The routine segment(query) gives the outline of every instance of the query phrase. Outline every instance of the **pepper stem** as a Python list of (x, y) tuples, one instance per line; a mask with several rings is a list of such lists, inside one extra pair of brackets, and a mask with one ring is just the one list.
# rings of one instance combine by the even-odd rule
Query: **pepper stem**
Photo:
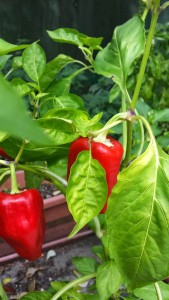
[(56, 300), (60, 298), (60, 296), (61, 296), (69, 290), (75, 286), (76, 286), (93, 278), (96, 277), (96, 273), (91, 273), (93, 274), (86, 275), (82, 277), (76, 279), (69, 283), (65, 286), (52, 297), (51, 300)]
[(11, 180), (11, 194), (15, 194), (20, 192), (18, 188), (18, 186), (16, 174), (15, 166), (14, 162), (11, 162), (10, 164)]

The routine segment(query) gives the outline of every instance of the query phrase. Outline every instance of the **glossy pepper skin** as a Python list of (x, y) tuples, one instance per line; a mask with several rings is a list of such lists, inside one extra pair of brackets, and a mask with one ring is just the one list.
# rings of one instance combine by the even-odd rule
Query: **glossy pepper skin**
[[(120, 168), (120, 164), (122, 159), (123, 151), (122, 145), (111, 137), (107, 135), (107, 138), (112, 145), (113, 146), (107, 146), (107, 145), (100, 142), (90, 141), (91, 145), (91, 151), (93, 159), (94, 159), (98, 160), (106, 172), (106, 178), (108, 189), (107, 199), (110, 195), (113, 187), (117, 182), (117, 176), (119, 172)], [(88, 138), (80, 137), (71, 144), (68, 157), (68, 163), (67, 178), (69, 178), (71, 166), (72, 166), (76, 159), (78, 154), (82, 151), (87, 150), (89, 150), (89, 140)], [(100, 213), (104, 213), (107, 209), (107, 201), (106, 202)]]
[(1, 192), (0, 195), (0, 236), (22, 257), (28, 260), (35, 260), (41, 256), (41, 252), (42, 244), (44, 239), (45, 231), (45, 219), (43, 209), (43, 200), (41, 195), (38, 190), (34, 189), (29, 189), (22, 192), (14, 194), (8, 194)]
[(10, 155), (9, 157), (8, 155), (1, 147), (0, 150), (0, 156), (5, 157), (3, 158), (11, 159)]

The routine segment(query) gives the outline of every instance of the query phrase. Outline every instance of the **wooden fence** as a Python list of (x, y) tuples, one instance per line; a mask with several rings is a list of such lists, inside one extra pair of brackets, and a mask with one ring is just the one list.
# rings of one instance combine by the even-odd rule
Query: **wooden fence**
[(0, 37), (12, 43), (33, 42), (40, 39), (41, 40), (41, 44), (47, 52), (49, 58), (53, 57), (60, 52), (71, 55), (78, 58), (79, 52), (74, 46), (56, 44), (49, 39), (46, 30), (53, 30), (60, 27), (66, 27), (75, 28), (81, 32), (90, 36), (104, 36), (104, 43), (108, 42), (111, 38), (114, 27), (124, 22), (137, 11), (138, 1), (136, 0), (57, 0), (0, 0)]

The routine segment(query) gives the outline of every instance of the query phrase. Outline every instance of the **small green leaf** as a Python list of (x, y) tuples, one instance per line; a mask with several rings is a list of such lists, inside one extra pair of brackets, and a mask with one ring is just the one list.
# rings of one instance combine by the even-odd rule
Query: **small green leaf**
[[(136, 296), (144, 300), (155, 300), (157, 297), (156, 290), (154, 285), (149, 285), (144, 287), (136, 289), (133, 291), (135, 295)], [(161, 291), (162, 296), (162, 300), (168, 300), (169, 298), (169, 285), (168, 285), (163, 282), (158, 282), (159, 287)]]
[(86, 275), (96, 272), (97, 268), (99, 265), (99, 264), (94, 258), (88, 257), (73, 257), (72, 260), (72, 262), (75, 266), (77, 271), (83, 275)]
[(49, 86), (48, 90), (47, 88), (47, 93), (51, 94), (49, 95), (53, 95), (57, 97), (58, 97), (64, 94), (68, 94), (70, 90), (70, 88), (72, 81), (72, 77), (70, 76), (71, 77), (66, 77), (55, 82)]
[(69, 209), (73, 217), (77, 224), (70, 235), (71, 238), (75, 234), (84, 226), (98, 214), (102, 208), (106, 200), (107, 194), (107, 186), (105, 174), (105, 171), (97, 160), (93, 159), (91, 155), (90, 151), (82, 151), (78, 156), (76, 161), (71, 168), (70, 176), (69, 178), (66, 197)]
[(4, 56), (0, 56), (0, 70), (2, 70), (6, 64), (9, 59), (12, 55), (2, 55)]
[(50, 300), (52, 296), (51, 294), (45, 291), (41, 292), (43, 291), (33, 291), (35, 292), (30, 292), (25, 295), (19, 299), (23, 300)]
[(56, 42), (62, 43), (66, 43), (73, 44), (77, 46), (81, 46), (85, 45), (92, 48), (93, 49), (98, 49), (98, 47), (101, 43), (103, 38), (93, 38), (81, 33), (77, 30), (69, 28), (60, 28), (53, 31), (47, 31), (50, 37), (51, 38)]
[(122, 279), (121, 274), (120, 274), (114, 261), (106, 261), (104, 264), (100, 265), (97, 271), (96, 282), (97, 289), (100, 296), (100, 300), (105, 300), (109, 299), (110, 296), (118, 291), (122, 283)]
[(169, 118), (169, 108), (165, 108), (165, 109), (158, 111), (154, 111), (154, 115), (153, 122), (168, 122)]
[(97, 255), (100, 260), (104, 261), (105, 259), (105, 254), (103, 246), (97, 245), (92, 247), (92, 252)]
[(29, 46), (27, 45), (16, 45), (9, 43), (2, 39), (0, 39), (0, 55), (4, 55), (10, 52), (11, 52), (24, 49), (25, 48)]
[(82, 99), (78, 96), (70, 93), (71, 94), (66, 94), (58, 97), (54, 96), (52, 100), (53, 104), (53, 108), (71, 108), (80, 109), (84, 109), (84, 103)]
[(63, 67), (67, 66), (69, 64), (74, 62), (75, 60), (69, 56), (63, 55), (65, 54), (61, 54), (59, 55), (51, 61), (47, 63), (43, 74), (41, 78), (40, 79), (40, 86), (42, 91), (45, 91), (54, 80), (59, 72), (61, 71)]
[(14, 69), (18, 69), (22, 67), (22, 56), (18, 56), (13, 58), (12, 67)]
[(134, 17), (122, 25), (116, 27), (114, 32), (112, 41), (102, 50), (97, 54), (94, 65), (96, 72), (107, 77), (113, 78), (114, 82), (118, 84), (122, 90), (124, 90), (128, 74), (134, 60), (141, 55), (144, 51), (145, 41), (144, 24), (142, 20), (139, 16), (134, 16)]
[(168, 254), (169, 244), (169, 189), (169, 156), (163, 152), (161, 148), (151, 141), (146, 151), (139, 157), (132, 162), (130, 166), (122, 171), (119, 175), (117, 184), (114, 188), (110, 197), (109, 205), (106, 214), (107, 228), (109, 239), (109, 248), (111, 257), (114, 258), (124, 278), (129, 289), (133, 289), (139, 287), (150, 284), (168, 277), (169, 273), (169, 258)]
[(46, 65), (46, 56), (44, 50), (36, 43), (34, 43), (32, 44), (24, 50), (22, 57), (22, 62), (23, 68), (27, 74), (31, 79), (37, 83), (39, 83), (39, 81), (45, 69)]
[(12, 78), (11, 84), (16, 90), (20, 96), (23, 96), (29, 94), (29, 93), (31, 90), (31, 89), (27, 83), (28, 82), (26, 82), (23, 80), (19, 78), (14, 78), (13, 80)]

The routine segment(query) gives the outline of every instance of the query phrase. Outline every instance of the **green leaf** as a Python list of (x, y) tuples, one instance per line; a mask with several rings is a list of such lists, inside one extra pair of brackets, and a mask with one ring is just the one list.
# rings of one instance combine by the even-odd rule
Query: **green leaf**
[(169, 135), (162, 135), (164, 136), (159, 136), (157, 139), (157, 141), (162, 148), (168, 150), (169, 150)]
[(152, 141), (146, 151), (140, 157), (133, 161), (129, 167), (121, 172), (118, 178), (118, 183), (114, 188), (110, 197), (109, 206), (106, 215), (108, 235), (109, 235), (109, 248), (111, 257), (115, 259), (115, 261), (125, 280), (129, 289), (133, 289), (139, 287), (150, 284), (168, 277), (169, 273), (169, 258), (168, 254), (169, 244), (169, 189), (169, 156), (158, 146)]
[(18, 56), (13, 58), (12, 67), (14, 69), (18, 69), (22, 67), (22, 56)]
[(77, 224), (70, 235), (71, 238), (74, 235), (100, 212), (106, 200), (107, 194), (107, 186), (105, 174), (105, 171), (97, 160), (93, 159), (91, 155), (90, 151), (82, 151), (78, 156), (75, 162), (71, 168), (70, 176), (69, 178), (66, 197), (69, 209), (73, 217)]
[(114, 85), (113, 86), (111, 90), (110, 89), (109, 98), (109, 103), (111, 103), (119, 97), (121, 93), (119, 86), (116, 84)]
[(8, 300), (8, 298), (5, 292), (1, 283), (0, 284), (0, 296), (2, 300)]
[(0, 56), (0, 70), (2, 70), (6, 64), (9, 59), (12, 55), (2, 55), (4, 56)]
[(52, 139), (55, 144), (55, 145), (59, 145), (69, 143), (76, 139), (79, 135), (76, 131), (75, 127), (71, 118), (73, 115), (71, 117), (71, 111), (73, 114), (73, 110), (68, 110), (64, 109), (56, 110), (52, 109), (54, 110), (49, 111), (44, 117), (37, 120), (37, 122), (40, 126), (44, 128), (47, 135)]
[(70, 260), (72, 260), (72, 262), (75, 266), (77, 271), (83, 275), (86, 275), (96, 272), (97, 268), (99, 265), (99, 264), (94, 258), (88, 257), (74, 257)]
[(144, 24), (142, 20), (139, 16), (134, 16), (134, 17), (122, 25), (116, 27), (114, 32), (112, 41), (102, 50), (97, 54), (94, 65), (96, 72), (107, 77), (113, 77), (114, 82), (118, 84), (122, 90), (125, 88), (126, 80), (130, 69), (135, 59), (141, 55), (144, 51), (145, 41)]
[[(82, 99), (78, 96), (70, 93), (71, 94), (60, 95), (62, 96), (57, 97), (55, 96), (49, 99), (45, 99), (44, 103), (44, 105), (46, 101), (48, 101), (52, 102), (52, 107), (55, 108), (73, 108), (80, 109), (84, 110), (84, 103)], [(42, 104), (40, 105), (43, 105), (43, 101)]]
[(45, 69), (46, 65), (46, 56), (44, 50), (36, 43), (34, 43), (32, 44), (24, 50), (22, 57), (22, 62), (23, 68), (27, 74), (31, 79), (37, 83), (39, 83), (39, 81)]
[(23, 96), (29, 94), (29, 93), (31, 90), (31, 89), (27, 83), (28, 82), (26, 82), (23, 80), (19, 78), (14, 78), (13, 80), (12, 78), (11, 84), (16, 90), (20, 96)]
[(68, 159), (66, 153), (64, 157), (63, 155), (59, 157), (52, 156), (51, 158), (47, 159), (47, 164), (49, 169), (53, 172), (61, 177), (66, 178), (67, 172), (67, 163)]
[(100, 296), (100, 300), (105, 300), (109, 299), (110, 296), (118, 291), (122, 283), (122, 279), (121, 274), (120, 274), (114, 261), (106, 261), (105, 263), (99, 266), (98, 271), (97, 269), (96, 282), (97, 290)]
[[(27, 190), (29, 188), (39, 188), (40, 185), (43, 179), (44, 178), (36, 174), (34, 174), (30, 172), (25, 171), (25, 177)], [(46, 167), (46, 163), (44, 162), (37, 161), (33, 163), (31, 162), (32, 163), (27, 163), (28, 166), (32, 167), (41, 166)]]
[(0, 113), (0, 130), (8, 133), (15, 136), (21, 139), (27, 139), (32, 141), (38, 144), (47, 144), (51, 145), (51, 141), (45, 135), (40, 127), (38, 127), (36, 123), (32, 120), (30, 118), (27, 111), (23, 101), (18, 95), (15, 91), (5, 80), (0, 77), (0, 91), (1, 89), (0, 98), (0, 104), (1, 108)]
[(169, 108), (165, 108), (165, 109), (158, 111), (154, 111), (154, 115), (153, 122), (168, 122), (169, 120)]
[[(70, 299), (80, 300), (84, 300), (83, 294), (79, 293), (81, 292), (76, 291), (76, 287), (75, 287), (71, 289), (70, 289), (64, 293), (64, 296), (63, 294), (62, 299), (68, 299), (72, 298)], [(52, 288), (56, 290), (57, 291), (61, 290), (63, 288), (68, 284), (63, 282), (58, 282), (54, 281), (56, 282), (51, 282), (51, 284)]]
[(84, 294), (84, 299), (89, 300), (100, 300), (100, 298), (98, 294), (97, 292), (97, 294), (93, 294), (89, 295)]
[(49, 111), (43, 117), (43, 118), (38, 119), (37, 122), (41, 127), (45, 128), (45, 131), (48, 135), (54, 142), (57, 145), (63, 144), (71, 142), (75, 139), (80, 135), (83, 136), (87, 136), (88, 131), (95, 127), (100, 119), (102, 115), (102, 113), (99, 114), (95, 116), (91, 119), (89, 120), (87, 113), (84, 111), (71, 108), (66, 108), (64, 109), (53, 109)]
[[(153, 285), (149, 285), (144, 287), (136, 289), (133, 291), (136, 296), (144, 300), (152, 300), (157, 299), (157, 295), (156, 293), (155, 286)], [(162, 300), (168, 300), (169, 298), (169, 285), (168, 285), (163, 282), (158, 282), (159, 287), (161, 291), (162, 296)]]
[[(48, 144), (50, 145), (40, 146), (36, 144), (38, 143), (32, 143), (30, 142), (26, 144), (20, 160), (26, 162), (41, 160), (41, 161), (51, 159), (59, 159), (60, 157), (67, 156), (69, 147), (69, 145), (63, 145), (59, 146), (53, 145)], [(17, 154), (19, 151), (22, 144), (22, 141), (9, 137), (9, 138), (0, 143), (0, 145), (9, 155), (10, 156), (14, 158)]]
[(1, 131), (0, 132), (0, 142), (1, 142), (8, 138), (9, 136), (9, 134), (5, 132)]
[(47, 90), (47, 94), (48, 93), (51, 95), (55, 95), (56, 97), (60, 96), (64, 94), (68, 94), (70, 90), (70, 88), (72, 81), (72, 77), (70, 76), (65, 78), (64, 78), (57, 81), (52, 84), (51, 85)]
[(105, 254), (103, 246), (99, 245), (94, 246), (92, 248), (92, 252), (97, 255), (100, 260), (104, 261), (105, 259)]
[(43, 291), (33, 291), (35, 292), (30, 292), (25, 295), (19, 299), (23, 300), (50, 300), (52, 296), (51, 294), (45, 291), (41, 292)]
[(61, 71), (63, 67), (67, 66), (69, 64), (74, 62), (75, 60), (69, 56), (63, 55), (65, 54), (61, 54), (59, 55), (51, 61), (47, 63), (43, 74), (41, 78), (40, 79), (40, 86), (42, 91), (45, 91), (54, 80), (59, 72)]
[(9, 43), (2, 39), (0, 39), (0, 55), (4, 55), (10, 52), (11, 52), (24, 49), (25, 48), (29, 46), (27, 45), (16, 45)]
[(81, 33), (77, 30), (69, 28), (60, 28), (53, 31), (47, 31), (48, 35), (56, 42), (62, 43), (66, 43), (73, 44), (77, 46), (81, 46), (85, 45), (90, 47), (94, 49), (98, 49), (98, 47), (101, 43), (103, 38), (93, 38), (89, 37), (86, 35)]

